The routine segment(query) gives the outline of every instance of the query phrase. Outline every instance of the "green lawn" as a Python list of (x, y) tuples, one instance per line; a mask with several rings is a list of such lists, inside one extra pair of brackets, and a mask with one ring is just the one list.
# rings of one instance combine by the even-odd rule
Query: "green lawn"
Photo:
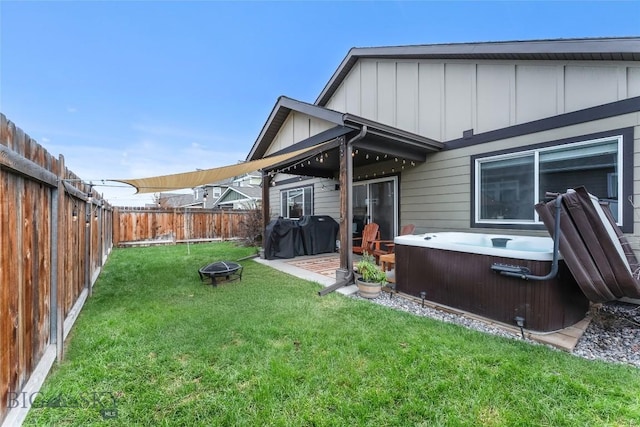
[(640, 370), (632, 367), (585, 360), (541, 346), (500, 338), (339, 295), (317, 296), (318, 286), (246, 259), (242, 280), (215, 287), (202, 285), (196, 270), (215, 260), (235, 260), (252, 253), (251, 249), (237, 247), (230, 243), (214, 243), (185, 246), (114, 249), (68, 340), (65, 361), (52, 370), (24, 425), (118, 425), (337, 426), (413, 426), (417, 425), (486, 426), (640, 426)]

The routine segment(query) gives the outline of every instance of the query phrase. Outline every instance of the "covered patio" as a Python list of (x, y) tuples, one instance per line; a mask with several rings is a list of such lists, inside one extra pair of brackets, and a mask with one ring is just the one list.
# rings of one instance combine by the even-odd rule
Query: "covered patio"
[[(237, 164), (193, 172), (138, 179), (118, 180), (138, 188), (138, 193), (164, 191), (198, 186), (257, 170), (262, 171), (262, 214), (264, 227), (271, 219), (272, 205), (269, 192), (276, 176), (289, 176), (286, 180), (297, 181), (304, 177), (329, 178), (338, 180), (339, 200), (339, 230), (338, 239), (340, 243), (339, 262), (335, 271), (333, 283), (322, 291), (322, 295), (353, 283), (353, 256), (352, 252), (353, 222), (352, 188), (355, 182), (369, 178), (400, 175), (402, 171), (427, 161), (428, 155), (442, 149), (445, 145), (438, 141), (348, 113), (342, 113), (322, 107), (280, 96), (245, 162)], [(292, 111), (309, 118), (309, 128), (313, 119), (325, 129), (305, 139), (276, 151), (272, 147), (284, 122), (289, 118)], [(399, 230), (392, 229), (388, 238), (392, 239)]]
[[(353, 283), (353, 256), (352, 252), (353, 220), (353, 183), (362, 179), (400, 175), (403, 170), (427, 161), (428, 154), (443, 149), (443, 143), (374, 121), (350, 114), (345, 114), (281, 96), (248, 157), (251, 160), (263, 158), (271, 147), (282, 125), (292, 111), (330, 123), (332, 127), (267, 156), (282, 156), (296, 151), (300, 154), (262, 168), (263, 176), (263, 220), (266, 225), (271, 219), (270, 187), (274, 184), (274, 177), (279, 174), (291, 175), (294, 180), (300, 177), (319, 177), (337, 179), (339, 196), (339, 237), (340, 244), (339, 261), (335, 270), (335, 282), (321, 291), (322, 295)], [(398, 231), (396, 228), (388, 238), (393, 238)]]

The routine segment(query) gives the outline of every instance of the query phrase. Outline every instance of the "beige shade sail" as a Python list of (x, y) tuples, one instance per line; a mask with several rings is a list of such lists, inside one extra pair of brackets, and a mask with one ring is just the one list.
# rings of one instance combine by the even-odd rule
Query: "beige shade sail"
[(281, 163), (310, 151), (321, 148), (326, 142), (321, 144), (282, 154), (242, 163), (203, 170), (137, 179), (116, 179), (115, 181), (124, 183), (132, 186), (137, 189), (136, 194), (169, 191), (190, 188), (212, 183), (218, 182), (223, 180), (266, 168)]

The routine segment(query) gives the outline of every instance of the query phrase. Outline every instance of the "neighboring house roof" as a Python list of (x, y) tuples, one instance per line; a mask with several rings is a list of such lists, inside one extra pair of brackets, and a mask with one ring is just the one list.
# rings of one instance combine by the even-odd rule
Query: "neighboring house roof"
[(247, 186), (243, 187), (239, 186), (229, 186), (222, 194), (215, 204), (215, 206), (226, 204), (230, 204), (248, 201), (257, 201), (262, 199), (262, 191), (261, 187), (253, 186)]
[(423, 59), (460, 59), (483, 60), (561, 60), (606, 61), (624, 60), (640, 61), (640, 37), (628, 37), (626, 38), (592, 38), (519, 41), (441, 44), (384, 47), (354, 48), (350, 50), (316, 100), (315, 104), (319, 106), (325, 106), (355, 64), (362, 58)]
[(193, 194), (171, 193), (160, 193), (159, 199), (161, 206), (172, 207), (181, 207), (192, 206), (201, 202), (196, 201)]
[(234, 181), (234, 177), (230, 177), (217, 182), (205, 184), (204, 183), (203, 187), (225, 187), (231, 185), (232, 185), (233, 181)]

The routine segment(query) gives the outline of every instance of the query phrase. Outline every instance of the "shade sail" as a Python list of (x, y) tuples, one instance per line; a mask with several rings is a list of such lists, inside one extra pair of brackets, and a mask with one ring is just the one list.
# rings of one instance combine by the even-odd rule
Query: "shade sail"
[(115, 181), (124, 183), (132, 186), (137, 189), (137, 194), (159, 192), (190, 188), (217, 182), (258, 170), (281, 163), (310, 151), (322, 148), (327, 142), (321, 144), (287, 153), (264, 158), (252, 161), (209, 169), (175, 174), (135, 179), (116, 179)]

